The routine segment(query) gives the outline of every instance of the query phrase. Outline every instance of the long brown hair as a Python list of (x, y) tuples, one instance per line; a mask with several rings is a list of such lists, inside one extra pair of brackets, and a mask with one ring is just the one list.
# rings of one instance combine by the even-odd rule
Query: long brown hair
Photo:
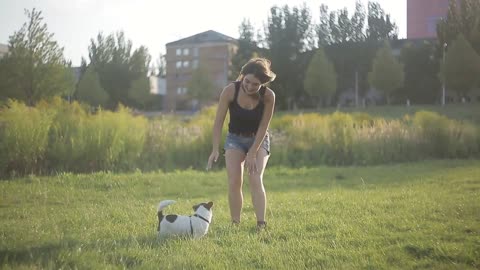
[(276, 75), (271, 69), (271, 63), (269, 59), (263, 58), (252, 58), (243, 66), (237, 79), (239, 81), (243, 80), (244, 76), (249, 74), (253, 75), (260, 80), (261, 84), (265, 84), (271, 82), (275, 79)]

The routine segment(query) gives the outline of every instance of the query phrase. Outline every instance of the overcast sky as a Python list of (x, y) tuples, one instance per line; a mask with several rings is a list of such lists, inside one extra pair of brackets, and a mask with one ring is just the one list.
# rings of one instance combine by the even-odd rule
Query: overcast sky
[[(91, 38), (95, 38), (100, 31), (106, 35), (123, 29), (127, 38), (132, 40), (134, 49), (142, 45), (147, 47), (154, 60), (158, 58), (159, 54), (165, 52), (165, 44), (207, 30), (214, 30), (235, 38), (239, 35), (238, 28), (244, 18), (250, 19), (256, 30), (263, 29), (269, 15), (269, 10), (273, 5), (282, 6), (287, 4), (291, 7), (306, 3), (312, 13), (314, 22), (318, 22), (319, 7), (323, 3), (327, 4), (330, 10), (336, 10), (344, 7), (348, 7), (350, 16), (354, 10), (355, 0), (243, 0), (237, 1), (217, 0), (73, 0), (0, 0), (0, 43), (7, 43), (9, 38), (15, 31), (19, 30), (27, 18), (23, 10), (36, 8), (42, 11), (44, 19), (48, 26), (49, 32), (54, 33), (54, 37), (64, 49), (65, 57), (72, 61), (74, 65), (79, 65), (82, 56), (88, 59), (88, 47)], [(400, 38), (406, 38), (406, 0), (377, 0), (398, 26)], [(365, 7), (368, 0), (363, 0)]]

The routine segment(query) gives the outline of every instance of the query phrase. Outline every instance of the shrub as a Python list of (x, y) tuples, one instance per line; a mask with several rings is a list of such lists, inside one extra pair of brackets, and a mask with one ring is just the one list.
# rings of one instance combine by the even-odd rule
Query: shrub
[(19, 174), (36, 173), (41, 172), (42, 168), (42, 161), (46, 151), (48, 143), (48, 133), (52, 123), (52, 114), (46, 111), (42, 111), (34, 107), (29, 107), (20, 102), (11, 100), (1, 109), (0, 118), (0, 175), (13, 174), (21, 173)]
[(357, 125), (355, 132), (353, 144), (353, 155), (354, 163), (360, 165), (377, 164), (393, 162), (412, 161), (420, 158), (422, 154), (417, 151), (418, 141), (412, 129), (408, 127), (407, 123), (402, 120), (394, 120), (388, 121), (381, 119), (375, 120), (371, 125)]
[(87, 143), (85, 154), (85, 159), (88, 163), (88, 169), (92, 171), (101, 170), (128, 170), (138, 167), (138, 160), (143, 150), (147, 131), (148, 123), (144, 117), (140, 116), (133, 116), (128, 108), (121, 107), (115, 112), (99, 110), (95, 115), (92, 115), (86, 123), (85, 136)]
[(347, 114), (343, 113), (336, 112), (328, 118), (327, 122), (326, 145), (327, 150), (326, 157), (326, 163), (334, 165), (345, 165), (353, 163), (352, 149), (354, 130), (353, 120), (351, 116)]
[(47, 165), (48, 169), (54, 171), (85, 171), (85, 161), (86, 157), (85, 152), (89, 143), (86, 138), (87, 126), (87, 121), (89, 121), (89, 116), (86, 110), (79, 103), (75, 102), (71, 104), (56, 97), (51, 103), (41, 102), (38, 107), (43, 107), (43, 111), (50, 111), (54, 117), (50, 128), (49, 135), (48, 147), (46, 155)]
[[(92, 113), (89, 107), (75, 102), (69, 103), (59, 98), (48, 101), (39, 102), (36, 107), (28, 107), (16, 101), (10, 101), (0, 109), (0, 175), (14, 174), (64, 172), (90, 172), (102, 170), (120, 171), (147, 170), (204, 169), (212, 146), (212, 127), (217, 106), (208, 107), (192, 117), (164, 116), (149, 120), (141, 116), (136, 116), (127, 108), (120, 106), (117, 111), (106, 111), (99, 109)], [(283, 115), (272, 119), (270, 130), (272, 153), (269, 166), (279, 165), (299, 167), (323, 164), (336, 165), (368, 165), (395, 162), (414, 161), (427, 158), (468, 158), (480, 155), (480, 128), (469, 122), (453, 120), (433, 112), (419, 111), (412, 117), (407, 115), (400, 119), (385, 119), (362, 113), (349, 114), (337, 112), (326, 115), (314, 113), (294, 115)], [(222, 130), (220, 150), (227, 131), (228, 115)], [(220, 157), (217, 168), (224, 168), (224, 159)]]

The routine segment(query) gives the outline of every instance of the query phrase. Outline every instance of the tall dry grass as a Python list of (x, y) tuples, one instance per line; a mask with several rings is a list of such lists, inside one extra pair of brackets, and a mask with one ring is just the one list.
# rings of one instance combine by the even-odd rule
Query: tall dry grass
[[(212, 128), (216, 107), (209, 107), (189, 118), (167, 115), (149, 120), (142, 116), (135, 116), (128, 108), (120, 107), (115, 112), (99, 110), (92, 112), (89, 108), (75, 102), (71, 104), (59, 99), (39, 103), (36, 107), (30, 107), (15, 101), (8, 102), (0, 111), (0, 175), (10, 175), (35, 173), (111, 171), (153, 170), (204, 169), (212, 146)], [(272, 118), (270, 130), (272, 141), (272, 154), (269, 165), (276, 165), (298, 167), (324, 164), (337, 166), (350, 165), (369, 165), (387, 163), (415, 161), (424, 159), (475, 158), (480, 156), (480, 128), (471, 122), (451, 119), (434, 112), (420, 111), (411, 116), (407, 115), (398, 119), (375, 117), (365, 113), (341, 113), (321, 114), (313, 113), (294, 115), (286, 114)], [(228, 116), (222, 131), (222, 145), (227, 131)], [(215, 168), (224, 168), (224, 162), (222, 157)]]

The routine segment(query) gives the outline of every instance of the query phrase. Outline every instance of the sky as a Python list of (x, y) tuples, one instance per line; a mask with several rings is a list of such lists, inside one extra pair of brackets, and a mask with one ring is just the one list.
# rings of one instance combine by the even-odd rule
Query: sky
[[(54, 34), (54, 38), (64, 49), (64, 56), (76, 66), (80, 64), (82, 56), (88, 60), (88, 48), (91, 39), (97, 36), (101, 32), (106, 35), (120, 31), (124, 31), (126, 37), (132, 41), (134, 49), (142, 45), (147, 47), (154, 61), (159, 58), (160, 53), (165, 53), (165, 44), (183, 38), (208, 30), (213, 30), (235, 38), (239, 37), (239, 26), (244, 19), (250, 20), (256, 30), (263, 30), (267, 22), (271, 7), (287, 5), (291, 7), (300, 6), (305, 3), (312, 13), (312, 17), (314, 24), (318, 22), (320, 4), (326, 4), (331, 11), (347, 7), (351, 16), (354, 10), (355, 0), (243, 0), (234, 2), (226, 0), (88, 0), (0, 0), (0, 43), (7, 44), (10, 36), (21, 28), (27, 19), (24, 10), (35, 8), (41, 11), (49, 32)], [(406, 0), (376, 0), (392, 18), (399, 28), (399, 38), (406, 38)], [(368, 0), (363, 0), (365, 7)]]

